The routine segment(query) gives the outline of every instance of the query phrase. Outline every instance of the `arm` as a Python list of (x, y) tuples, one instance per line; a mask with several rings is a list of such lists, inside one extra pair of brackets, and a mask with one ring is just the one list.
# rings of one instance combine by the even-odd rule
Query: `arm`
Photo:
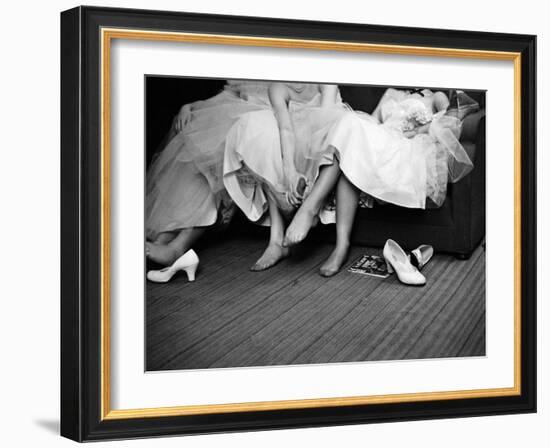
[(287, 168), (294, 168), (293, 160), (295, 141), (294, 131), (291, 120), (288, 108), (288, 102), (290, 98), (289, 93), (286, 87), (279, 83), (273, 83), (269, 89), (269, 98), (278, 124), (282, 150), (283, 165), (286, 171)]
[(298, 174), (294, 163), (295, 145), (295, 135), (291, 119), (288, 108), (288, 103), (290, 96), (287, 87), (280, 83), (275, 83), (270, 85), (269, 90), (269, 98), (278, 124), (280, 137), (283, 166), (283, 169), (289, 181), (290, 187), (294, 189), (296, 187)]
[(450, 103), (448, 97), (443, 92), (439, 91), (434, 94), (433, 99), (433, 108), (435, 112), (438, 112), (446, 110), (449, 106)]
[(192, 107), (194, 103), (189, 103), (182, 106), (179, 112), (174, 119), (172, 129), (177, 133), (181, 132), (189, 122), (191, 118)]
[(336, 85), (320, 85), (321, 97), (321, 107), (324, 108), (336, 105), (336, 103), (338, 88)]
[(414, 137), (416, 135), (421, 134), (423, 133), (428, 134), (431, 123), (428, 123), (409, 131), (404, 131), (403, 133), (405, 137), (410, 138)]

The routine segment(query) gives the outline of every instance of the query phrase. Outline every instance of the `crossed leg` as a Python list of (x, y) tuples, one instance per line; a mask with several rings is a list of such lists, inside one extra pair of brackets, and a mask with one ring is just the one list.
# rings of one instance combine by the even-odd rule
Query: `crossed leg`
[(340, 169), (338, 161), (334, 158), (334, 162), (321, 168), (319, 175), (310, 193), (306, 198), (296, 213), (287, 230), (283, 242), (283, 246), (290, 246), (298, 243), (305, 239), (309, 231), (317, 222), (318, 218), (318, 214), (327, 197), (340, 177)]
[(178, 232), (176, 231), (166, 231), (168, 232), (163, 232), (158, 234), (156, 238), (154, 239), (153, 243), (158, 244), (164, 245), (169, 243), (177, 236)]

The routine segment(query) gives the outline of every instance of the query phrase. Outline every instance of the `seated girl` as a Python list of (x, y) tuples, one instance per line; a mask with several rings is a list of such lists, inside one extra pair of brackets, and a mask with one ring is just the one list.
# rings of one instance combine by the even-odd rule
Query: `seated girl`
[(287, 83), (271, 83), (269, 90), (269, 97), (272, 109), (249, 113), (232, 128), (227, 138), (224, 165), (224, 185), (229, 195), (251, 221), (270, 226), (270, 237), (266, 250), (251, 269), (257, 271), (269, 268), (288, 255), (289, 251), (283, 244), (285, 220), (292, 217), (304, 196), (309, 196), (314, 184), (319, 185), (328, 182), (333, 185), (339, 174), (332, 147), (324, 144), (326, 137), (336, 122), (349, 109), (342, 103), (337, 87), (333, 85)]
[[(346, 259), (350, 244), (350, 237), (360, 192), (365, 193), (369, 198), (405, 207), (425, 209), (428, 198), (437, 205), (441, 205), (445, 199), (448, 182), (456, 182), (472, 169), (473, 164), (458, 139), (460, 135), (460, 121), (457, 117), (445, 116), (450, 101), (443, 92), (433, 92), (429, 90), (404, 90), (388, 89), (371, 115), (360, 112), (348, 112), (337, 122), (327, 137), (325, 144), (333, 148), (339, 161), (340, 176), (336, 188), (336, 247), (320, 270), (321, 275), (330, 276), (338, 272)], [(333, 185), (315, 185), (311, 195), (305, 199), (286, 232), (284, 244), (288, 246), (303, 240), (312, 226)]]
[[(183, 106), (175, 120), (166, 146), (156, 158), (147, 173), (146, 188), (146, 254), (148, 258), (167, 267), (189, 250), (193, 244), (206, 230), (229, 223), (234, 210), (234, 205), (223, 184), (223, 163), (227, 137), (232, 127), (247, 113), (271, 109), (268, 93), (268, 82), (228, 81), (223, 91), (212, 98)], [(248, 142), (232, 139), (232, 145), (237, 149)], [(262, 151), (261, 144), (256, 150)]]
[[(173, 265), (169, 270), (155, 271), (148, 278), (166, 282), (176, 270), (173, 263), (181, 258), (208, 229), (227, 224), (232, 217), (235, 202), (250, 220), (265, 225), (271, 225), (270, 240), (264, 253), (251, 269), (264, 270), (288, 255), (288, 249), (282, 246), (286, 217), (291, 217), (316, 179), (322, 166), (332, 163), (332, 156), (328, 151), (315, 153), (310, 148), (320, 148), (322, 144), (311, 145), (312, 141), (324, 139), (334, 123), (346, 110), (340, 99), (336, 86), (311, 84), (229, 81), (223, 92), (210, 99), (184, 106), (176, 120), (168, 144), (153, 163), (147, 175), (146, 218), (146, 255), (152, 260), (166, 266)], [(188, 262), (182, 259), (182, 266)]]

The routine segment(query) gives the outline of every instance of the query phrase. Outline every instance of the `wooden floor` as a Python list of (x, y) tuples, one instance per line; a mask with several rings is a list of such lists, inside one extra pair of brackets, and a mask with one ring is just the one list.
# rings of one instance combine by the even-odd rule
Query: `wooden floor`
[[(329, 253), (332, 246), (315, 244), (302, 247), (300, 253), (267, 271), (259, 273), (249, 272), (249, 268), (262, 252), (264, 241), (240, 238), (226, 241), (201, 250), (201, 263), (196, 282), (189, 283), (183, 273), (166, 284), (147, 283), (146, 332), (146, 370), (188, 369), (412, 359), (450, 357), (479, 356), (485, 355), (485, 250), (480, 246), (468, 261), (460, 261), (449, 255), (436, 255), (423, 271), (428, 280), (424, 287), (412, 287), (401, 284), (394, 275), (383, 279), (343, 271), (330, 279), (321, 278), (317, 272), (319, 266)], [(375, 249), (354, 247), (348, 265), (364, 253), (375, 253)]]

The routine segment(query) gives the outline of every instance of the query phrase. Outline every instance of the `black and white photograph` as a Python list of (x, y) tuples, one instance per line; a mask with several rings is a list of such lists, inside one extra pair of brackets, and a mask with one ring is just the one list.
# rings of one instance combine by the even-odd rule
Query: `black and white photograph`
[(486, 91), (432, 86), (350, 85), (319, 84), (282, 80), (226, 79), (146, 75), (145, 80), (145, 214), (144, 218), (145, 274), (145, 371), (185, 370), (476, 357), (486, 356), (485, 133)]
[(538, 229), (550, 228), (550, 169), (549, 92), (539, 81), (550, 76), (550, 31), (543, 1), (493, 3), (465, 0), (456, 5), (433, 0), (377, 2), (320, 2), (233, 0), (92, 0), (83, 5), (70, 0), (7, 2), (3, 8), (2, 133), (3, 288), (2, 355), (2, 437), (4, 447), (63, 448), (93, 441), (95, 447), (366, 448), (540, 448), (549, 437), (550, 387), (540, 387), (549, 360), (550, 332), (545, 324), (544, 297), (550, 297), (550, 235)]

